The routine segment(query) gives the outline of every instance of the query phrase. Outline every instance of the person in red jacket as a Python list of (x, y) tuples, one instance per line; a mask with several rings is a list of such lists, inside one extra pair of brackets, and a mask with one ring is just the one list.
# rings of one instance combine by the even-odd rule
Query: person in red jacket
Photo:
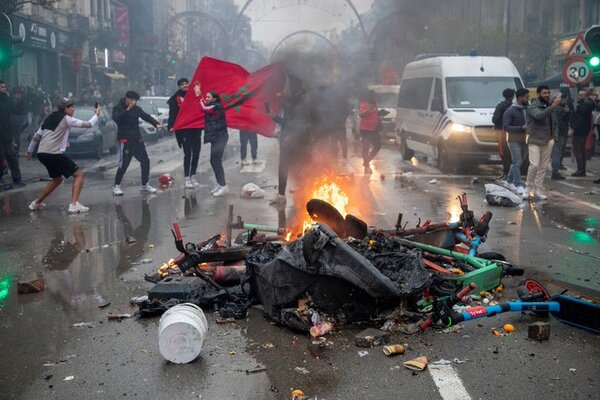
[(370, 161), (374, 159), (381, 147), (379, 132), (380, 125), (379, 110), (377, 106), (374, 91), (368, 90), (363, 93), (358, 111), (359, 111), (360, 121), (359, 128), (361, 137), (363, 162), (365, 175), (372, 173), (370, 166)]

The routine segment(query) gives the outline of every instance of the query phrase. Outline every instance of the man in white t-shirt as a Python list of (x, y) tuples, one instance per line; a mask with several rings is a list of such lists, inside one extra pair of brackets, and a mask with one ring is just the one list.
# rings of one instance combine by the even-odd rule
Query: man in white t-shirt
[(84, 183), (84, 173), (71, 159), (64, 154), (68, 146), (70, 128), (90, 128), (96, 124), (101, 109), (96, 105), (95, 114), (89, 121), (83, 121), (73, 117), (75, 109), (73, 102), (65, 99), (60, 101), (57, 106), (57, 110), (49, 115), (43, 122), (41, 127), (33, 136), (26, 155), (30, 160), (37, 144), (39, 143), (37, 158), (45, 166), (52, 181), (50, 181), (37, 198), (29, 205), (29, 209), (33, 211), (42, 209), (46, 206), (43, 200), (47, 197), (62, 183), (63, 178), (74, 176), (71, 199), (68, 209), (68, 213), (80, 213), (89, 211), (88, 207), (83, 206), (78, 200)]

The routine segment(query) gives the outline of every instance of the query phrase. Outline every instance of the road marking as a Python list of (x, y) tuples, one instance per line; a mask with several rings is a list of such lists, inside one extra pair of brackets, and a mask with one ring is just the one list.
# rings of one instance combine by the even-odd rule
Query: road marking
[(560, 181), (556, 183), (558, 183), (572, 188), (579, 189), (585, 189), (584, 187), (577, 185), (566, 182), (564, 182)]
[[(555, 191), (551, 191), (553, 192), (549, 192), (554, 196), (561, 197), (570, 200), (571, 202), (575, 202), (593, 209), (599, 211), (600, 211), (600, 205), (594, 204), (586, 201), (580, 200), (574, 197), (569, 196)], [(571, 207), (572, 203), (570, 203)]]
[(438, 389), (440, 396), (445, 400), (471, 400), (471, 398), (455, 370), (451, 365), (430, 365), (428, 369)]

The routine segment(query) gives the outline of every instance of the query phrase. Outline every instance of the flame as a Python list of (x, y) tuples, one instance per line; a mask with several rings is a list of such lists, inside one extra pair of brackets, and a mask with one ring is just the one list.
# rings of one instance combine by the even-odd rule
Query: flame
[(175, 263), (174, 259), (171, 259), (164, 263), (158, 268), (157, 272), (162, 279), (172, 273), (176, 273), (180, 272), (178, 267)]
[[(337, 209), (344, 218), (347, 214), (346, 208), (349, 202), (349, 197), (335, 182), (327, 183), (328, 178), (324, 178), (322, 184), (311, 192), (309, 199), (319, 199), (327, 202)], [(302, 232), (306, 232), (306, 230), (310, 229), (315, 223), (309, 215), (307, 214), (305, 219), (302, 224)]]

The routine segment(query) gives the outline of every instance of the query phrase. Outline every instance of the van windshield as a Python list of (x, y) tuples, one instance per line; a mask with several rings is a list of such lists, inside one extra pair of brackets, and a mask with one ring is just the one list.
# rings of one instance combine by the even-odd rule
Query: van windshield
[(376, 93), (376, 98), (377, 106), (381, 108), (395, 108), (397, 104), (398, 94), (398, 92), (382, 92), (380, 93)]
[(446, 78), (446, 91), (448, 108), (495, 108), (496, 104), (501, 100), (501, 94), (504, 89), (511, 88), (516, 90), (522, 87), (520, 79), (516, 77), (454, 77), (450, 78)]

